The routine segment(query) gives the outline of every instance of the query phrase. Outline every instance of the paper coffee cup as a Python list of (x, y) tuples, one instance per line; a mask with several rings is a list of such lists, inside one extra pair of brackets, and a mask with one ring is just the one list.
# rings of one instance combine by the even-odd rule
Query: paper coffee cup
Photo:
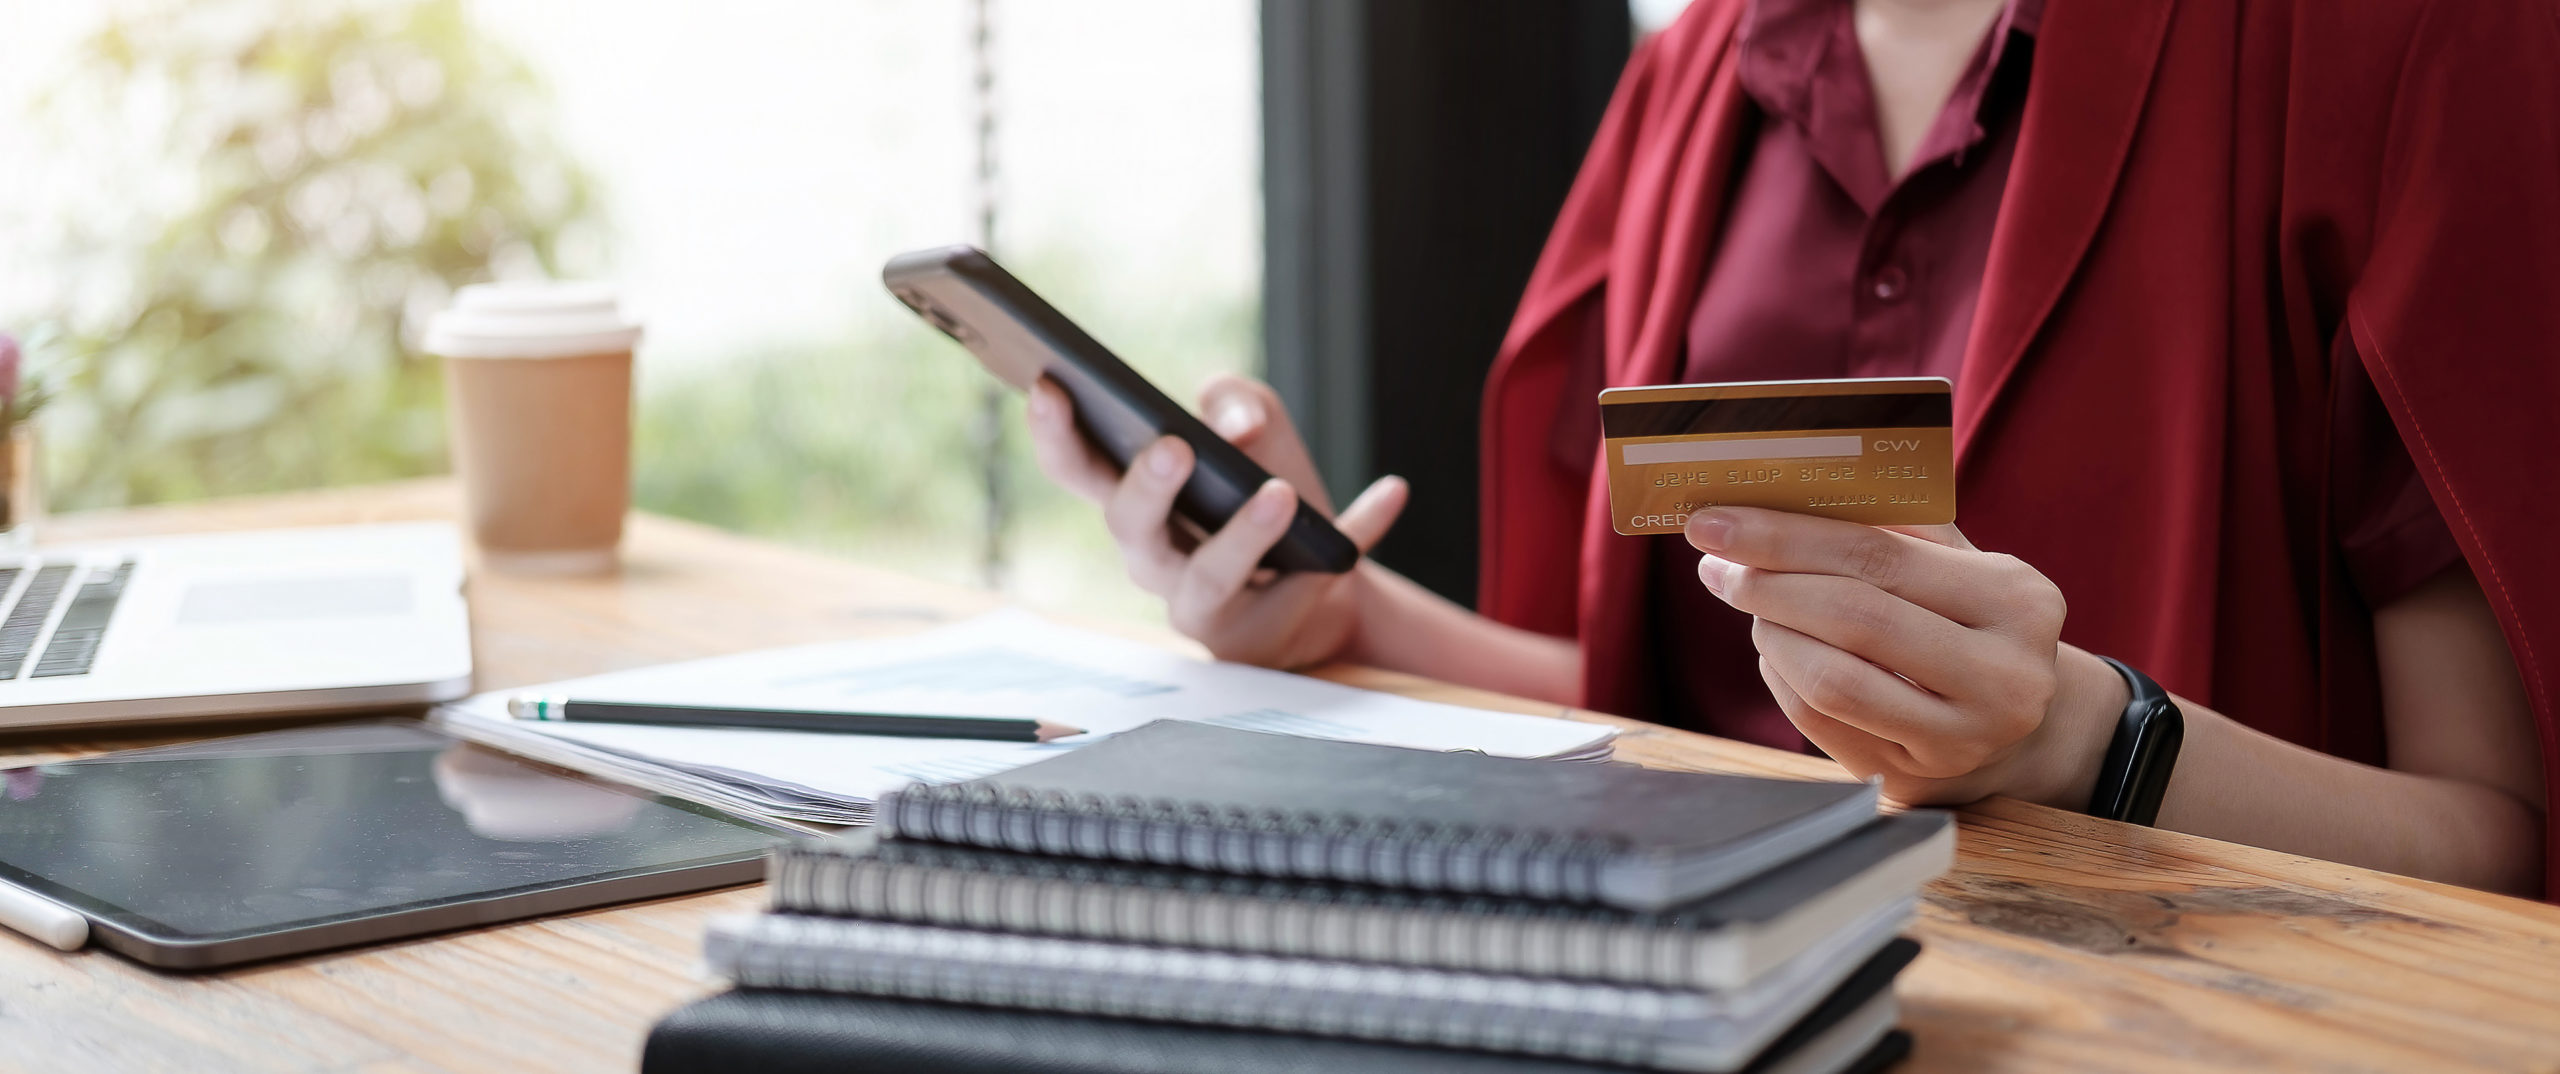
[(630, 410), (633, 356), (642, 329), (623, 313), (613, 287), (593, 282), (531, 281), (466, 286), (451, 309), (431, 320), (423, 348), (444, 360), (453, 460), (462, 479), (470, 524), (485, 566), (514, 573), (587, 574), (613, 570), (629, 497)]

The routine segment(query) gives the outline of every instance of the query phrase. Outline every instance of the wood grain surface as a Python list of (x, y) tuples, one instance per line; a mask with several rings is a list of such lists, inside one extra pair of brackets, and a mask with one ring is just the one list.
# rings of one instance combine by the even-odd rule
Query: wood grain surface
[[(1928, 949), (1898, 985), (1906, 1023), (1919, 1042), (1908, 1071), (2179, 1071), (2183, 1070), (2560, 1071), (2560, 908), (1993, 799), (1963, 813), (1957, 870), (1928, 890), (1916, 932)], [(198, 976), (163, 975), (97, 950), (68, 955), (0, 933), (0, 1069), (42, 1071), (217, 1070), (631, 1071), (649, 1023), (719, 984), (701, 975), (695, 950), (708, 915), (757, 909), (761, 893), (746, 887)], [(995, 607), (998, 599), (672, 520), (635, 517), (621, 574), (608, 579), (533, 579), (474, 572), (470, 590), (480, 687), (488, 689), (772, 645), (909, 632)], [(46, 539), (451, 516), (454, 490), (433, 481), (52, 519)], [(1620, 756), (1658, 767), (1839, 778), (1829, 762), (1596, 714), (1576, 712), (1372, 669), (1334, 668), (1325, 677), (1414, 696), (1621, 725)], [(19, 764), (238, 729), (190, 725), (124, 733), (0, 738), (0, 764)]]

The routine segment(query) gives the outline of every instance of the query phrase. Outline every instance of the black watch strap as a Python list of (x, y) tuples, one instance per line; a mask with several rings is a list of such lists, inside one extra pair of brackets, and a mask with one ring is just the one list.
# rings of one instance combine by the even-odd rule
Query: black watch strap
[(2089, 815), (2149, 825), (2155, 822), (2183, 740), (2183, 715), (2163, 688), (2148, 676), (2117, 659), (2100, 657), (2128, 683), (2132, 698), (2124, 712), (2101, 767), (2089, 807)]

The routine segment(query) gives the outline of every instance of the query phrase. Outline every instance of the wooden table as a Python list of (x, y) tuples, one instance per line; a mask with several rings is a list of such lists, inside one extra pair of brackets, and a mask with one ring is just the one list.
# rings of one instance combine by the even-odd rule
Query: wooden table
[[(1917, 932), (1928, 952), (1901, 980), (1905, 1022), (1919, 1040), (1909, 1071), (2276, 1069), (2560, 1071), (2560, 908), (1998, 800), (1964, 812), (1957, 871), (1928, 890)], [(13, 935), (0, 938), (0, 1070), (93, 1071), (137, 1069), (633, 1070), (645, 1028), (662, 1013), (717, 986), (697, 971), (696, 946), (707, 915), (757, 909), (761, 893), (748, 888), (586, 913), (203, 976), (164, 976), (97, 950), (66, 956)], [(637, 665), (810, 640), (907, 632), (993, 607), (997, 599), (669, 520), (641, 516), (629, 532), (626, 570), (616, 579), (558, 580), (475, 574), (470, 592), (480, 687), (498, 688)], [(55, 519), (47, 538), (451, 516), (450, 485), (416, 483)], [(1828, 762), (1578, 711), (1626, 728), (1619, 755), (1662, 767), (1837, 777)], [(1341, 668), (1327, 678), (1436, 699), (1553, 715), (1552, 707), (1373, 670)], [(0, 739), (0, 764), (23, 763), (171, 739), (167, 729), (142, 735)]]

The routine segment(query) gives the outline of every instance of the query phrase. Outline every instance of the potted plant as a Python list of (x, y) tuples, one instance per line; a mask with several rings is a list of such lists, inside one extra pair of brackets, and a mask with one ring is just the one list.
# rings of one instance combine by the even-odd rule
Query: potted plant
[(0, 548), (22, 549), (33, 544), (33, 525), (43, 512), (34, 417), (51, 398), (54, 377), (42, 361), (30, 367), (28, 352), (50, 353), (49, 337), (39, 333), (24, 348), (16, 337), (0, 332)]

